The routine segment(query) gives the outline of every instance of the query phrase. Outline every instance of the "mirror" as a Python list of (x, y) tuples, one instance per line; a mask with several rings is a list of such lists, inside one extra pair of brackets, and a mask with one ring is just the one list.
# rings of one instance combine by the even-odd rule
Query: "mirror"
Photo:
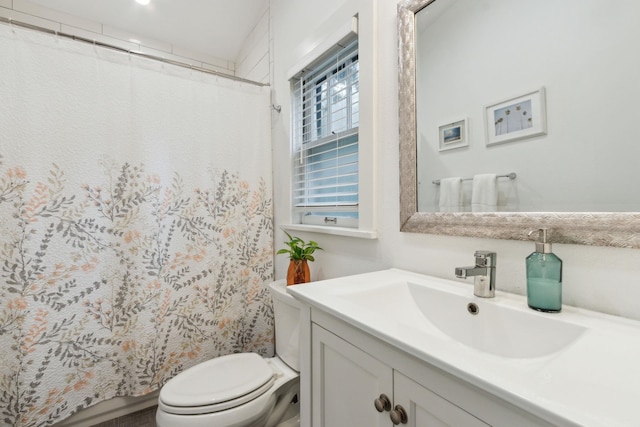
[[(593, 45), (598, 51), (599, 59), (577, 57), (573, 51), (558, 50), (551, 59), (533, 61), (524, 76), (508, 80), (484, 78), (484, 85), (475, 80), (487, 72), (498, 73), (492, 65), (478, 66), (486, 57), (496, 64), (495, 47), (479, 33), (496, 36), (481, 25), (473, 25), (456, 7), (456, 2), (480, 16), (502, 17), (507, 11), (491, 3), (496, 1), (518, 7), (521, 15), (530, 15), (539, 1), (511, 2), (500, 0), (466, 1), (438, 0), (438, 9), (432, 0), (402, 0), (398, 6), (399, 53), (400, 163), (401, 231), (509, 239), (528, 240), (527, 233), (533, 228), (548, 227), (553, 242), (640, 248), (640, 208), (623, 198), (638, 198), (631, 173), (637, 169), (633, 163), (624, 163), (626, 158), (637, 159), (640, 152), (634, 143), (632, 117), (637, 117), (640, 85), (614, 91), (617, 96), (625, 96), (625, 100), (606, 98), (612, 91), (609, 85), (621, 75), (638, 69), (640, 61), (635, 53), (623, 44), (621, 59), (634, 55), (634, 66), (600, 60), (611, 48), (610, 32), (589, 30), (588, 36), (573, 31), (563, 39), (556, 38), (557, 45), (574, 42)], [(505, 201), (497, 212), (437, 212), (438, 188), (432, 181), (451, 176), (471, 177), (475, 174), (487, 172), (500, 174), (517, 173), (517, 179), (499, 179), (499, 193)], [(505, 141), (485, 131), (485, 121), (505, 106), (517, 106), (523, 97), (536, 103), (542, 98), (547, 120), (542, 130), (523, 138), (509, 138)], [(609, 27), (624, 19), (636, 20), (638, 8), (634, 4), (635, 16), (618, 16), (618, 6), (602, 9), (597, 1), (575, 1), (571, 11), (571, 25), (559, 25), (557, 29), (578, 25), (593, 28), (593, 18), (607, 18)], [(416, 45), (446, 33), (456, 36), (446, 46), (450, 59), (439, 67), (450, 67), (449, 71), (425, 71), (422, 59), (415, 54)], [(468, 144), (440, 151), (439, 127), (464, 119)], [(441, 25), (427, 30), (417, 27), (417, 21), (438, 22), (438, 18), (423, 18), (420, 11), (442, 15)], [(425, 72), (433, 76), (455, 76), (454, 82), (425, 83), (422, 79)], [(606, 114), (584, 118), (585, 110), (572, 118), (565, 108), (572, 102), (592, 114)], [(434, 83), (451, 90), (453, 102), (437, 98)], [(469, 34), (485, 41), (484, 48), (469, 49)], [(572, 65), (565, 73), (546, 71), (555, 63)], [(601, 76), (579, 72), (587, 59)], [(603, 117), (605, 122), (615, 120), (596, 129), (588, 127), (596, 120), (592, 117)], [(623, 194), (622, 198), (598, 201), (596, 196), (613, 193)], [(622, 103), (628, 106), (622, 116), (608, 114)], [(536, 55), (549, 51), (548, 46), (527, 47)], [(555, 12), (537, 11), (548, 21), (554, 21)], [(610, 174), (613, 179), (603, 186), (597, 181)], [(572, 205), (564, 202), (573, 193), (579, 195)], [(545, 175), (551, 175), (549, 182), (535, 188)], [(526, 31), (527, 39), (535, 39), (540, 31), (532, 32)], [(589, 185), (578, 191), (575, 184), (584, 181)], [(594, 158), (598, 163), (576, 167)], [(608, 162), (615, 168), (608, 171), (602, 169)], [(431, 193), (417, 194), (421, 188), (429, 189)], [(453, 23), (445, 20), (447, 14), (452, 14)], [(455, 32), (455, 19), (459, 20), (460, 25)], [(462, 95), (470, 92), (474, 95), (463, 99)], [(503, 166), (498, 159), (509, 159)], [(466, 165), (466, 169), (456, 169), (457, 165)], [(431, 88), (431, 92), (421, 93), (424, 88)], [(637, 39), (626, 34), (627, 40)], [(473, 80), (461, 80), (465, 75)], [(420, 72), (417, 84), (416, 69)]]

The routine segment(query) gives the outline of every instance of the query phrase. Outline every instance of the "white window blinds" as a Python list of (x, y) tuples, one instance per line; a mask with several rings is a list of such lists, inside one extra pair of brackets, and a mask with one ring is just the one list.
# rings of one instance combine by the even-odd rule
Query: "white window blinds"
[(294, 153), (293, 158), (293, 210), (300, 223), (326, 223), (330, 225), (357, 226), (358, 208), (358, 151), (359, 99), (358, 68), (358, 41), (354, 39), (337, 47), (296, 77), (292, 84), (294, 109), (292, 118), (293, 122)]

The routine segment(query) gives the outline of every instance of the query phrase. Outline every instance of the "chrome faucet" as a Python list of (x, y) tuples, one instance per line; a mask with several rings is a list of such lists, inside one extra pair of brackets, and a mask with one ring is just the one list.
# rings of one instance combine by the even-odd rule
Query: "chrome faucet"
[(474, 295), (485, 298), (491, 298), (495, 296), (495, 285), (496, 263), (497, 254), (494, 252), (480, 250), (475, 252), (475, 266), (465, 267), (455, 267), (455, 275), (460, 278), (466, 278), (474, 275)]

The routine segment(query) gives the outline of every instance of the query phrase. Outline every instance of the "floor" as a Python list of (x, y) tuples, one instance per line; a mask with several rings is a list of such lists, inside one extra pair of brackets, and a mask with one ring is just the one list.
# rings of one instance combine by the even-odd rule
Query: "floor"
[(121, 417), (101, 423), (95, 425), (92, 427), (156, 427), (155, 416), (157, 405), (149, 408)]
[[(121, 417), (101, 423), (93, 425), (92, 427), (156, 427), (155, 416), (157, 405), (149, 408)], [(289, 410), (283, 418), (286, 420), (279, 424), (278, 427), (299, 427), (300, 423), (299, 412), (299, 402), (296, 401), (291, 405)]]

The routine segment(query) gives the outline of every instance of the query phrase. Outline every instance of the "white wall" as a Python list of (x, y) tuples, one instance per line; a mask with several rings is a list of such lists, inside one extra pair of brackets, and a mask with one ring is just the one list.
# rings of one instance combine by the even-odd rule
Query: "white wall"
[[(297, 232), (302, 238), (317, 240), (325, 249), (311, 266), (313, 279), (318, 280), (394, 267), (452, 279), (454, 267), (468, 264), (473, 261), (473, 252), (477, 249), (495, 250), (498, 254), (497, 288), (521, 294), (525, 292), (525, 257), (534, 250), (533, 243), (511, 241), (399, 233), (397, 57), (397, 25), (396, 14), (397, 0), (326, 0), (319, 9), (313, 8), (317, 3), (307, 0), (272, 0), (273, 74), (273, 99), (283, 107), (281, 114), (274, 113), (272, 136), (273, 143), (276, 234), (276, 248), (281, 248), (284, 237), (278, 226), (289, 221), (289, 84), (285, 76), (290, 67), (332, 30), (332, 21), (337, 25), (359, 11), (361, 23), (360, 37), (374, 42), (377, 55), (377, 67), (370, 71), (376, 80), (377, 120), (360, 126), (370, 126), (378, 144), (378, 155), (375, 165), (379, 184), (377, 210), (378, 240), (370, 240)], [(564, 260), (564, 303), (632, 318), (640, 319), (640, 250), (569, 245), (554, 245), (554, 252)], [(282, 254), (276, 258), (276, 278), (285, 278), (288, 260)]]
[(241, 50), (236, 59), (236, 76), (262, 83), (270, 83), (270, 54), (270, 10), (268, 1), (264, 3), (265, 8), (260, 18), (245, 41)]

